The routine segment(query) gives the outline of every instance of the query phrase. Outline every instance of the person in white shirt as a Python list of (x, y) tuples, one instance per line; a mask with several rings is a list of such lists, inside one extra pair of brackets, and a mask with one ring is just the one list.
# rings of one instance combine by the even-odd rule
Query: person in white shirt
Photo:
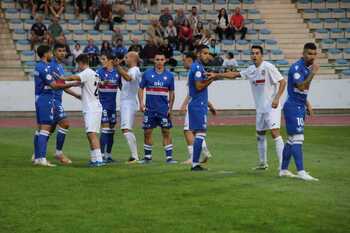
[(139, 159), (137, 150), (137, 146), (135, 134), (132, 131), (136, 113), (138, 109), (138, 102), (137, 98), (139, 86), (142, 76), (139, 67), (137, 66), (139, 62), (139, 58), (138, 53), (131, 51), (126, 54), (125, 58), (125, 62), (128, 67), (128, 71), (126, 71), (120, 66), (118, 60), (116, 63), (116, 68), (118, 72), (122, 78), (122, 87), (120, 97), (120, 101), (121, 105), (120, 109), (121, 115), (121, 128), (122, 132), (128, 143), (131, 152), (131, 156), (128, 161), (128, 163), (136, 163)]
[(97, 135), (100, 131), (100, 126), (102, 114), (102, 107), (98, 97), (98, 91), (99, 77), (97, 73), (89, 67), (89, 57), (85, 54), (81, 54), (75, 59), (81, 72), (75, 75), (63, 77), (59, 78), (65, 81), (81, 81), (81, 92), (82, 110), (84, 118), (86, 132), (90, 146), (90, 153), (91, 157), (90, 164), (91, 167), (99, 167), (105, 165), (103, 161), (101, 152), (99, 139)]
[(279, 168), (280, 170), (284, 145), (283, 140), (280, 134), (281, 106), (281, 102), (280, 100), (286, 86), (286, 82), (280, 73), (274, 65), (268, 62), (263, 60), (263, 48), (260, 46), (252, 46), (251, 51), (251, 58), (254, 64), (245, 69), (240, 72), (212, 73), (208, 74), (208, 77), (213, 76), (233, 79), (238, 77), (242, 77), (249, 80), (256, 107), (256, 120), (257, 142), (258, 151), (260, 163), (255, 169), (262, 169), (264, 170), (268, 168), (267, 159), (267, 148), (266, 131), (271, 129), (271, 135), (275, 142), (277, 155), (279, 163)]
[(223, 67), (226, 69), (230, 69), (230, 70), (234, 69), (238, 67), (238, 64), (232, 52), (228, 52), (225, 57), (223, 64)]

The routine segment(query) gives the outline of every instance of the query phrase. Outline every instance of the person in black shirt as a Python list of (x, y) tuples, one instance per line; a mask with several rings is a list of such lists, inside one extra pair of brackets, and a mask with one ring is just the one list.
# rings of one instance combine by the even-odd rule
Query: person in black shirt
[(32, 9), (32, 13), (31, 18), (34, 18), (36, 16), (36, 12), (41, 10), (45, 10), (44, 11), (46, 17), (48, 14), (49, 4), (49, 0), (30, 0), (31, 2)]
[(132, 38), (131, 41), (133, 42), (130, 46), (128, 50), (128, 52), (129, 52), (133, 51), (138, 53), (139, 55), (142, 49), (142, 47), (139, 43), (138, 39), (136, 38)]
[(38, 16), (35, 23), (32, 25), (31, 30), (31, 48), (33, 51), (35, 44), (40, 43), (47, 43), (48, 41), (48, 35), (47, 28), (43, 23), (43, 18), (42, 16)]

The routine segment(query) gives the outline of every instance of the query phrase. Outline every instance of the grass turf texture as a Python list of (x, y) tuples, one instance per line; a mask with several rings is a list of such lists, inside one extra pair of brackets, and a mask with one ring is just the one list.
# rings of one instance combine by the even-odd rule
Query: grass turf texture
[[(344, 233), (350, 229), (350, 156), (350, 127), (307, 127), (305, 148), (305, 166), (316, 177), (320, 178), (320, 182), (304, 182), (300, 180), (277, 177), (274, 142), (269, 138), (269, 153), (270, 167), (268, 171), (254, 171), (250, 169), (256, 164), (257, 157), (254, 128), (246, 126), (210, 127), (207, 142), (214, 158), (209, 163), (209, 171), (200, 173), (191, 173), (186, 165), (166, 165), (160, 137), (159, 130), (155, 131), (153, 152), (154, 163), (150, 165), (124, 165), (129, 155), (127, 144), (119, 131), (115, 138), (114, 156), (120, 163), (102, 168), (87, 168), (88, 146), (82, 129), (72, 129), (67, 138), (64, 150), (73, 160), (74, 164), (68, 167), (46, 168), (33, 167), (30, 162), (32, 151), (32, 139), (33, 129), (0, 129), (0, 232), (28, 232), (102, 233), (106, 232), (131, 233), (166, 233), (196, 232), (201, 233), (218, 232), (222, 233), (241, 232), (260, 232), (296, 233), (307, 232)], [(174, 128), (173, 133), (175, 149), (175, 158), (182, 161), (186, 158), (186, 148), (181, 128)], [(55, 140), (52, 136), (49, 147), (49, 157), (52, 161)], [(136, 130), (139, 146), (139, 151), (142, 152), (142, 131)]]

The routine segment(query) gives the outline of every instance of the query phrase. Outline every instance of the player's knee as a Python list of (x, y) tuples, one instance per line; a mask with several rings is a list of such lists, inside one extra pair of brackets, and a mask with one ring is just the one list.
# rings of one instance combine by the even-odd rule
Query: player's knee
[(265, 136), (266, 135), (266, 131), (256, 131), (256, 134), (259, 135)]
[(264, 134), (259, 134), (257, 133), (256, 135), (257, 141), (262, 141), (266, 140), (266, 135)]
[(288, 141), (291, 142), (293, 143), (291, 144), (303, 144), (304, 140), (304, 134), (297, 134), (293, 135), (289, 135), (288, 137)]
[(274, 138), (274, 139), (280, 136), (280, 132), (279, 129), (272, 129), (271, 132), (272, 138)]
[(122, 129), (122, 133), (124, 134), (129, 132), (129, 130), (127, 129)]

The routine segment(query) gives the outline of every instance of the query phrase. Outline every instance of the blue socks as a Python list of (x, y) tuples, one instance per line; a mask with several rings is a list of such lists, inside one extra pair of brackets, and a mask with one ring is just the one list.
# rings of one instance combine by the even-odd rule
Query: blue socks
[(304, 139), (304, 135), (302, 134), (295, 134), (297, 135), (288, 136), (288, 140), (284, 147), (283, 152), (283, 156), (281, 170), (287, 170), (290, 162), (291, 156), (295, 157), (294, 158), (297, 170), (300, 171), (304, 170), (303, 159), (303, 154), (302, 147)]
[(101, 152), (103, 155), (106, 151), (108, 143), (109, 135), (109, 128), (102, 128), (100, 138), (100, 142)]
[(151, 159), (152, 157), (152, 145), (150, 145), (144, 144), (144, 157), (148, 159)]
[(47, 144), (49, 137), (50, 133), (49, 132), (44, 130), (40, 130), (37, 140), (37, 143), (38, 155), (35, 155), (37, 159), (38, 158), (44, 158), (46, 157), (47, 149)]
[(194, 143), (193, 146), (193, 152), (192, 163), (192, 167), (194, 167), (198, 165), (202, 149), (202, 144), (205, 138), (205, 134), (201, 133), (197, 133), (195, 137)]
[(293, 143), (292, 148), (292, 152), (295, 162), (297, 170), (300, 171), (304, 170), (303, 161), (303, 157), (302, 144), (297, 144)]
[(114, 142), (114, 136), (115, 130), (113, 129), (109, 129), (109, 132), (107, 138), (107, 145), (106, 152), (109, 154), (111, 154), (112, 149)]
[(37, 130), (35, 131), (34, 140), (34, 158), (37, 159), (39, 158), (39, 154), (38, 139), (39, 131)]
[(282, 159), (282, 163), (281, 170), (288, 170), (288, 168), (292, 154), (292, 145), (290, 141), (288, 140), (286, 144), (284, 146)]
[(65, 128), (58, 127), (58, 130), (56, 136), (56, 151), (62, 151), (65, 140), (66, 134), (70, 131), (67, 129), (63, 129)]
[(170, 144), (168, 145), (167, 145), (164, 147), (165, 153), (167, 159), (172, 159), (173, 150), (173, 146), (174, 145)]

